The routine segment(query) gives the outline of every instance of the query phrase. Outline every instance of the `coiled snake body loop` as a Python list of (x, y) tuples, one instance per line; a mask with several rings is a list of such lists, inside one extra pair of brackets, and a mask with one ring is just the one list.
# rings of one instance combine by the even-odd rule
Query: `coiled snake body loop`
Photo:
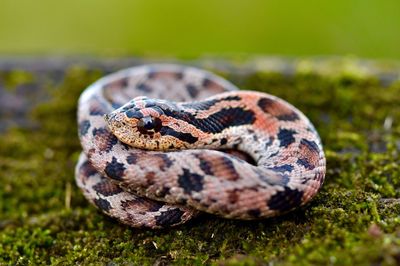
[(279, 215), (306, 203), (320, 190), (325, 174), (325, 158), (319, 136), (310, 121), (297, 109), (283, 100), (265, 93), (250, 91), (240, 91), (232, 84), (208, 72), (190, 67), (174, 65), (148, 65), (124, 70), (110, 75), (98, 81), (86, 89), (80, 97), (78, 108), (78, 119), (79, 135), (83, 150), (76, 168), (76, 180), (87, 199), (105, 213), (132, 227), (162, 228), (183, 223), (202, 211), (234, 219), (257, 219)]

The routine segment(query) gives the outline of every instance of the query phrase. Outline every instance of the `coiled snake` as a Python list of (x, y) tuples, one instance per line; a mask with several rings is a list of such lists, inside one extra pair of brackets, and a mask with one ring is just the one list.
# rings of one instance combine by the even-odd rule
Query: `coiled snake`
[(312, 124), (299, 110), (279, 98), (263, 93), (251, 91), (239, 91), (234, 85), (208, 72), (190, 67), (174, 65), (148, 65), (127, 69), (104, 77), (86, 89), (79, 98), (78, 115), (79, 135), (83, 150), (76, 168), (76, 181), (86, 198), (106, 214), (134, 227), (162, 228), (183, 223), (202, 211), (233, 219), (257, 219), (279, 215), (306, 203), (320, 190), (325, 174), (325, 159), (320, 139)]

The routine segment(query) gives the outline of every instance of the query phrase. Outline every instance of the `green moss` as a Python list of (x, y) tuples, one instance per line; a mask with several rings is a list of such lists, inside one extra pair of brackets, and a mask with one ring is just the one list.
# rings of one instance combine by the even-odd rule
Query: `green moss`
[(315, 69), (313, 61), (304, 60), (295, 65), (293, 75), (282, 74), (275, 71), (259, 71), (244, 75), (222, 73), (242, 88), (265, 91), (286, 99), (307, 114), (320, 132), (326, 150), (328, 169), (325, 184), (316, 199), (306, 207), (283, 216), (262, 221), (243, 222), (220, 219), (206, 214), (185, 225), (170, 230), (154, 231), (140, 230), (128, 228), (101, 214), (86, 201), (74, 183), (74, 167), (80, 151), (76, 130), (76, 102), (82, 90), (89, 84), (103, 75), (102, 71), (81, 67), (72, 67), (65, 71), (62, 83), (44, 86), (53, 94), (50, 101), (37, 107), (31, 117), (41, 125), (33, 131), (14, 127), (0, 137), (0, 264), (43, 264), (68, 265), (97, 263), (114, 265), (145, 264), (194, 264), (261, 265), (268, 262), (281, 265), (327, 264), (338, 265), (368, 265), (372, 264), (395, 265), (400, 263), (400, 159), (399, 153), (400, 139), (400, 84), (395, 82), (383, 87), (378, 79), (350, 60), (323, 73)]
[(0, 73), (0, 82), (4, 84), (4, 88), (10, 91), (14, 90), (19, 86), (32, 83), (34, 80), (34, 75), (31, 73), (27, 71), (19, 69), (13, 69), (12, 71), (8, 72)]

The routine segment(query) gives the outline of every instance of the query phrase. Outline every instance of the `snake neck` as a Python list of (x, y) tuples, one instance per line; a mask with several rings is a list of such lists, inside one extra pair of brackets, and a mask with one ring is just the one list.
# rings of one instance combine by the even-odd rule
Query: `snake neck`
[[(215, 106), (215, 100), (212, 99), (207, 101), (188, 103), (177, 105), (178, 108), (171, 110), (166, 110), (164, 114), (172, 119), (172, 124), (181, 125), (177, 130), (179, 133), (175, 134), (176, 137), (186, 143), (186, 148), (223, 149), (235, 149), (243, 140), (243, 135), (252, 131), (253, 124), (256, 119), (256, 115), (253, 112), (241, 107), (229, 105), (229, 102), (225, 100), (224, 106), (219, 105)], [(168, 126), (161, 133), (167, 135), (173, 131), (169, 132)]]

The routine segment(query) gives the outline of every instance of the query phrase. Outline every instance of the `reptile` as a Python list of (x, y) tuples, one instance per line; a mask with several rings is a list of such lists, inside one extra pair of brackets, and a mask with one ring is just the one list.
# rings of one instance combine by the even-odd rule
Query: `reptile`
[(92, 84), (81, 94), (78, 104), (78, 125), (80, 141), (83, 149), (76, 167), (76, 181), (86, 198), (104, 213), (130, 226), (140, 228), (165, 228), (185, 223), (203, 211), (226, 218), (248, 220), (260, 219), (281, 215), (306, 204), (317, 194), (323, 183), (326, 170), (326, 161), (320, 137), (311, 122), (302, 112), (282, 99), (266, 93), (238, 89), (235, 85), (210, 72), (187, 66), (167, 64), (155, 64), (129, 68), (106, 76)]

